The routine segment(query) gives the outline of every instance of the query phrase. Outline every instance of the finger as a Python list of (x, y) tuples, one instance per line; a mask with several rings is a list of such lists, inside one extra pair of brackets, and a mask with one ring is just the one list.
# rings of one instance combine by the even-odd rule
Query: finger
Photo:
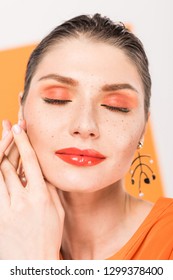
[(10, 162), (14, 167), (17, 170), (19, 166), (19, 161), (20, 157), (19, 152), (16, 145), (14, 141), (13, 141), (12, 145), (11, 143), (9, 150), (8, 148), (8, 152), (5, 152), (5, 154), (8, 158)]
[(23, 119), (19, 119), (18, 124), (18, 125), (24, 129), (26, 132), (26, 121)]
[(7, 187), (6, 186), (4, 180), (4, 178), (1, 171), (0, 172), (0, 203), (1, 207), (0, 208), (2, 208), (4, 206), (9, 206), (10, 202), (10, 199)]
[[(18, 150), (14, 141), (13, 141), (8, 148), (5, 153), (6, 156), (8, 156), (8, 158), (11, 163), (15, 168), (17, 170), (19, 166), (19, 160), (20, 158)], [(2, 126), (3, 124), (3, 133), (5, 133), (5, 135), (7, 131), (11, 130), (12, 125), (11, 124), (8, 120), (4, 120)], [(20, 125), (23, 129), (27, 129), (26, 128), (25, 120), (19, 120)]]
[(2, 123), (2, 129), (3, 127), (2, 132), (2, 138), (5, 138), (8, 133), (10, 132), (11, 128), (11, 123), (7, 120), (3, 120)]
[(14, 139), (20, 154), (21, 159), (26, 178), (26, 179), (28, 183), (28, 188), (35, 191), (39, 191), (39, 192), (44, 190), (48, 191), (40, 168), (37, 157), (34, 150), (33, 149), (25, 132), (19, 125), (14, 125), (12, 128)]
[(1, 164), (1, 172), (3, 176), (6, 188), (7, 190), (11, 197), (11, 195), (20, 191), (23, 189), (24, 189), (17, 174), (15, 169), (12, 164), (11, 164), (7, 158), (4, 158)]
[(56, 208), (58, 212), (61, 216), (64, 215), (64, 211), (60, 198), (58, 194), (57, 188), (51, 185), (50, 183), (46, 182), (48, 189), (49, 192)]
[(12, 142), (13, 138), (13, 136), (10, 130), (9, 133), (6, 134), (0, 142), (0, 162), (1, 162), (4, 156), (7, 149)]
[[(11, 129), (12, 126), (10, 121), (8, 120), (3, 120), (2, 123), (2, 129), (3, 127), (2, 132), (2, 139), (3, 139), (10, 133)], [(13, 140), (12, 143), (10, 143), (9, 147), (6, 149), (5, 154), (5, 155), (9, 155), (8, 154), (14, 142)]]

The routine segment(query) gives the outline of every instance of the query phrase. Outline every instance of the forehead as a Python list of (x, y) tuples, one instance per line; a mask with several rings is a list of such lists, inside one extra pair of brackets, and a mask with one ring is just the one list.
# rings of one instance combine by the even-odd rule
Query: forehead
[(38, 66), (34, 76), (32, 80), (38, 79), (42, 76), (47, 75), (51, 73), (59, 74), (63, 76), (67, 76), (81, 81), (82, 82), (96, 81), (104, 83), (110, 83), (114, 82), (135, 84), (134, 87), (137, 87), (139, 91), (142, 90), (142, 83), (136, 67), (134, 62), (120, 49), (107, 43), (95, 41), (84, 37), (76, 39), (66, 39), (61, 42), (54, 45), (47, 51)]

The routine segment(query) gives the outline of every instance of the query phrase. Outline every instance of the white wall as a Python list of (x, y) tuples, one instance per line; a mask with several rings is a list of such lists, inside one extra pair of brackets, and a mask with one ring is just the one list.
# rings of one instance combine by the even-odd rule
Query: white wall
[(166, 195), (173, 197), (173, 178), (172, 174), (173, 170), (173, 98), (173, 32), (173, 5), (171, 0), (145, 0), (141, 1), (137, 0), (71, 0), (44, 0), (0, 0), (0, 50), (37, 42), (53, 28), (61, 22), (69, 18), (83, 13), (85, 14), (98, 12), (111, 18), (116, 21), (130, 22), (134, 27), (135, 32), (143, 42), (150, 61), (150, 66), (153, 82), (152, 111), (152, 120), (156, 146), (159, 155), (159, 159), (163, 180), (166, 187)]

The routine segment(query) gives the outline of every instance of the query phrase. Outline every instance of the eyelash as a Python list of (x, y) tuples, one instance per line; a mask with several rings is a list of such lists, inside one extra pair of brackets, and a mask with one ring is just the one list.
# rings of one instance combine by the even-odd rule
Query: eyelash
[(64, 100), (54, 99), (44, 98), (43, 100), (47, 103), (51, 104), (64, 105), (68, 103), (69, 102), (73, 102), (70, 100)]
[(103, 104), (100, 105), (103, 106), (107, 109), (111, 111), (116, 111), (124, 113), (127, 113), (131, 111), (127, 108), (119, 107), (110, 106)]
[[(73, 102), (70, 100), (62, 100), (56, 99), (44, 98), (43, 100), (47, 103), (51, 104), (60, 105), (64, 105), (70, 102)], [(100, 105), (103, 106), (107, 109), (111, 111), (119, 111), (117, 112), (127, 113), (131, 111), (127, 108), (119, 107), (110, 106), (103, 104)]]

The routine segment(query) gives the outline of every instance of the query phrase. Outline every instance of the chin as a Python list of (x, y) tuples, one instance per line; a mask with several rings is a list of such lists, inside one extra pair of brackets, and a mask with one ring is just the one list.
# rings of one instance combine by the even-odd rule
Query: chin
[[(70, 165), (68, 169), (67, 166), (53, 166), (53, 164), (51, 170), (46, 167), (50, 165), (45, 165), (47, 166), (42, 167), (43, 174), (47, 181), (58, 189), (64, 191), (68, 192), (89, 193), (95, 192), (105, 188), (113, 184), (118, 180), (119, 180), (120, 174), (115, 174), (114, 169), (115, 168), (108, 168), (108, 166), (106, 170), (105, 166), (103, 166), (97, 165), (93, 167), (83, 168), (78, 168), (71, 166)], [(101, 177), (100, 174), (104, 174)], [(104, 175), (107, 174), (106, 176)]]
[(100, 182), (100, 178), (98, 179), (99, 178), (91, 179), (93, 178), (88, 179), (79, 177), (80, 178), (67, 177), (61, 176), (61, 178), (54, 178), (47, 176), (46, 179), (49, 182), (58, 189), (63, 191), (70, 192), (87, 193), (91, 193), (97, 191), (107, 186)]

